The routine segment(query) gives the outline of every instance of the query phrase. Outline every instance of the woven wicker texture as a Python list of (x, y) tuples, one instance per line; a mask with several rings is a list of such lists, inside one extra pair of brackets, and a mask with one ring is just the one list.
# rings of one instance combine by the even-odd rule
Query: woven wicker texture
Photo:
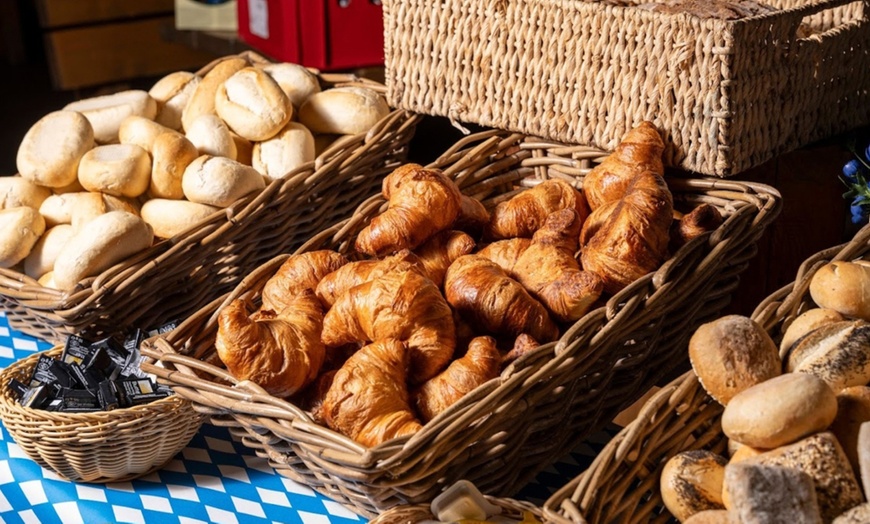
[[(272, 182), (260, 194), (246, 197), (171, 239), (166, 240), (82, 282), (68, 292), (47, 288), (21, 272), (0, 268), (0, 304), (15, 329), (54, 343), (62, 343), (69, 334), (83, 332), (88, 329), (116, 331), (120, 325), (148, 327), (183, 318), (234, 287), (249, 272), (275, 255), (293, 250), (317, 232), (350, 215), (363, 200), (379, 191), (382, 178), (407, 156), (407, 146), (421, 117), (399, 110), (392, 112), (365, 134), (344, 137), (335, 142), (315, 160)], [(362, 85), (384, 93), (384, 85), (350, 75), (319, 74), (323, 85)], [(241, 55), (253, 63), (264, 59), (247, 51)], [(198, 73), (203, 74), (214, 65), (210, 63)]]
[[(863, 1), (837, 0), (781, 0), (769, 2), (784, 11), (737, 21), (698, 18), (687, 14), (668, 14), (589, 1), (530, 0), (384, 0), (386, 77), (392, 106), (571, 143), (612, 149), (629, 129), (643, 120), (653, 120), (666, 137), (665, 163), (691, 171), (718, 176), (734, 175), (796, 147), (870, 122), (870, 24)], [(797, 31), (803, 20), (815, 33), (805, 37)]]
[[(432, 513), (428, 504), (401, 506), (390, 509), (370, 521), (370, 524), (412, 524), (426, 520), (438, 520)], [(540, 520), (542, 515), (540, 508), (530, 503), (506, 498), (486, 497), (489, 502), (499, 507), (501, 511), (500, 516), (521, 521), (524, 512), (529, 512)]]
[(142, 476), (161, 467), (183, 449), (200, 428), (204, 418), (194, 410), (190, 402), (175, 395), (148, 404), (110, 411), (89, 413), (62, 413), (22, 407), (7, 386), (12, 378), (27, 383), (40, 356), (58, 356), (64, 348), (55, 348), (17, 361), (0, 373), (0, 418), (20, 448), (33, 460), (69, 480), (100, 483), (128, 480)]
[[(588, 469), (552, 496), (543, 507), (548, 521), (563, 523), (664, 523), (674, 519), (661, 503), (659, 479), (666, 460), (679, 452), (692, 449), (707, 449), (724, 454), (728, 439), (721, 431), (720, 417), (724, 408), (705, 393), (694, 373), (690, 371), (657, 392), (643, 407), (634, 421), (623, 429), (602, 451)], [(795, 281), (772, 294), (759, 304), (752, 316), (779, 343), (785, 330), (798, 315), (815, 306), (808, 291), (811, 278), (820, 267), (833, 260), (852, 260), (870, 256), (870, 226), (866, 226), (848, 243), (822, 251), (807, 259), (799, 268)]]
[[(288, 256), (279, 256), (249, 275), (232, 293), (197, 312), (164, 339), (158, 338), (142, 347), (165, 366), (145, 368), (168, 381), (179, 394), (194, 401), (196, 408), (238, 435), (283, 474), (309, 486), (369, 517), (402, 503), (429, 503), (443, 487), (465, 477), (485, 493), (510, 496), (527, 483), (535, 474), (563, 454), (569, 444), (599, 428), (685, 358), (686, 330), (714, 316), (725, 306), (750, 258), (754, 257), (758, 237), (779, 212), (781, 200), (777, 192), (768, 186), (726, 181), (670, 178), (669, 182), (677, 202), (714, 204), (728, 217), (721, 228), (686, 245), (656, 273), (645, 276), (567, 329), (559, 341), (543, 345), (449, 408), (411, 437), (394, 440), (369, 449), (313, 422), (306, 413), (289, 403), (264, 394), (248, 382), (239, 384), (223, 370), (205, 363), (215, 359), (216, 316), (222, 304), (244, 294), (257, 302), (261, 288)], [(547, 178), (559, 177), (579, 184), (594, 162), (602, 160), (602, 152), (588, 147), (567, 146), (491, 130), (461, 140), (430, 166), (443, 169), (467, 193), (491, 205)], [(301, 247), (300, 251), (329, 248), (349, 253), (357, 234), (386, 204), (378, 195), (364, 202), (349, 220), (324, 230)]]

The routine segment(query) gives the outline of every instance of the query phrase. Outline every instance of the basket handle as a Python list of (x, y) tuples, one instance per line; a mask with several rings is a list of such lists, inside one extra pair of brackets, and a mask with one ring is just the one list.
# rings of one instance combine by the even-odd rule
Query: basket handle
[(870, 11), (870, 0), (822, 0), (811, 3), (796, 8), (790, 11), (791, 19), (790, 35), (796, 35), (800, 25), (806, 18), (826, 11), (861, 1), (863, 5), (861, 16), (836, 27), (833, 27), (823, 32), (805, 37), (794, 39), (799, 42), (812, 41), (820, 41), (827, 35), (834, 31), (840, 31), (842, 28), (854, 25), (860, 22), (866, 22), (868, 19), (868, 11)]

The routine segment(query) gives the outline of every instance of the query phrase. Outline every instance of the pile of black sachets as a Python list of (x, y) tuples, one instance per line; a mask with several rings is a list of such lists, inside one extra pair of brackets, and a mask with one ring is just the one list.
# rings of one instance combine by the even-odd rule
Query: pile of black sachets
[(76, 335), (69, 336), (59, 359), (41, 355), (27, 383), (12, 379), (9, 385), (11, 390), (17, 394), (20, 404), (25, 407), (70, 413), (104, 411), (139, 405), (169, 396), (172, 392), (168, 387), (158, 384), (140, 369), (141, 357), (139, 347), (145, 337), (168, 332), (176, 327), (175, 321), (146, 332), (139, 328), (119, 337), (111, 336), (94, 342)]

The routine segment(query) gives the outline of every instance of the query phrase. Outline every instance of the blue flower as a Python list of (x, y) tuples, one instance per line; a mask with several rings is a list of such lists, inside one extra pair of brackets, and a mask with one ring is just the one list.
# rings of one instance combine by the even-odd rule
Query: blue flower
[(861, 166), (857, 159), (853, 159), (848, 162), (844, 165), (842, 170), (843, 174), (848, 181), (853, 182), (857, 182), (856, 176), (860, 170)]
[(868, 211), (867, 207), (869, 203), (865, 203), (864, 197), (856, 196), (853, 200), (850, 207), (852, 224), (858, 224), (863, 222), (867, 219)]
[(864, 152), (864, 156), (866, 161), (870, 162), (870, 145), (868, 145)]

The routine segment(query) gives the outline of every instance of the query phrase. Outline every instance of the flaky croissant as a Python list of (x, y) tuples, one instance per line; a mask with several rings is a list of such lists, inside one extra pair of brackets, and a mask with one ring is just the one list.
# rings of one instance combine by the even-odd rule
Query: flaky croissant
[(543, 341), (552, 341), (558, 337), (558, 329), (542, 304), (529, 295), (522, 285), (508, 276), (499, 266), (487, 259), (478, 255), (466, 255), (453, 262), (448, 270), (445, 280), (445, 295), (449, 304), (455, 308), (458, 313), (488, 333), (515, 336), (521, 333), (528, 333), (536, 339)]
[(582, 227), (579, 239), (579, 244), (581, 247), (586, 245), (600, 228), (606, 221), (612, 213), (614, 209), (620, 200), (615, 200), (600, 206), (593, 211), (584, 223)]
[(411, 351), (410, 381), (418, 385), (433, 377), (445, 367), (452, 358), (455, 347), (455, 329), (451, 310), (437, 286), (428, 278), (413, 271), (404, 271), (385, 274), (379, 278), (354, 287), (339, 297), (325, 316), (321, 341), (328, 346), (332, 347), (355, 342), (362, 343), (390, 338), (394, 338), (407, 344)]
[(422, 426), (415, 416), (409, 403), (409, 395), (406, 384), (406, 372), (411, 351), (397, 339), (387, 339), (375, 342), (360, 349), (337, 371), (323, 401), (320, 412), (329, 427), (368, 447), (372, 447), (395, 438), (416, 433)]
[(422, 385), (414, 396), (414, 403), (423, 422), (428, 422), (478, 386), (497, 376), (500, 370), (501, 356), (495, 344), (495, 340), (487, 336), (474, 338), (469, 344), (465, 355), (453, 361), (445, 370)]
[(593, 211), (604, 204), (622, 198), (628, 185), (635, 176), (648, 171), (663, 176), (664, 170), (662, 159), (664, 144), (655, 126), (650, 122), (642, 122), (637, 126), (630, 130), (609, 156), (587, 174), (583, 181), (583, 191)]
[(218, 330), (215, 345), (219, 357), (233, 376), (240, 380), (249, 380), (256, 383), (272, 395), (282, 397), (292, 395), (313, 381), (319, 372), (325, 357), (325, 348), (320, 338), (323, 316), (320, 303), (309, 290), (291, 298), (286, 308), (279, 314), (271, 310), (260, 310), (249, 317), (246, 302), (236, 299), (220, 311), (218, 319)]
[(379, 278), (385, 274), (406, 271), (414, 271), (424, 275), (428, 275), (426, 268), (417, 255), (408, 250), (402, 250), (394, 255), (379, 259), (371, 259), (351, 262), (322, 278), (316, 288), (316, 294), (323, 304), (329, 307), (346, 291), (356, 286)]
[(324, 276), (337, 270), (348, 262), (344, 256), (334, 251), (328, 250), (320, 250), (289, 256), (274, 275), (265, 284), (262, 293), (263, 308), (279, 312), (285, 308), (290, 298), (307, 290), (313, 292), (320, 281)]
[(682, 216), (679, 220), (674, 220), (671, 227), (670, 236), (670, 249), (673, 253), (686, 243), (695, 238), (707, 232), (715, 230), (722, 224), (724, 220), (718, 209), (714, 206), (705, 202), (687, 214)]
[(662, 177), (652, 172), (646, 172), (634, 178), (627, 188), (624, 196), (616, 206), (610, 216), (582, 250), (581, 257), (583, 269), (599, 275), (604, 282), (604, 290), (613, 295), (637, 279), (658, 268), (664, 260), (668, 250), (669, 232), (673, 210), (673, 198)]
[(458, 215), (450, 229), (462, 231), (467, 233), (475, 238), (479, 238), (482, 234), (484, 229), (489, 222), (490, 218), (489, 213), (481, 202), (473, 197), (462, 195), (460, 202), (460, 210)]
[(529, 238), (512, 238), (494, 242), (479, 250), (476, 254), (485, 258), (493, 262), (503, 269), (509, 275), (513, 275), (514, 268), (521, 255), (526, 251), (533, 241)]
[(451, 226), (459, 214), (461, 194), (454, 182), (437, 170), (427, 169), (417, 164), (406, 164), (396, 169), (384, 179), (382, 194), (388, 201), (388, 209), (374, 218), (357, 236), (355, 247), (358, 252), (380, 257), (404, 249), (414, 249), (439, 232)]
[(492, 239), (502, 239), (516, 237), (523, 237), (530, 238), (535, 231), (542, 225), (550, 213), (572, 207), (577, 213), (582, 223), (590, 212), (586, 199), (583, 194), (568, 183), (559, 179), (549, 179), (532, 188), (521, 193), (508, 200), (497, 205), (493, 211), (485, 233), (486, 237)]
[(447, 230), (437, 234), (414, 251), (424, 267), (429, 278), (439, 287), (443, 284), (444, 276), (450, 264), (458, 257), (471, 253), (476, 245), (475, 241), (467, 234), (461, 231)]
[(527, 334), (521, 334), (515, 339), (513, 347), (506, 353), (502, 357), (501, 365), (504, 369), (514, 361), (526, 354), (539, 347), (540, 345), (536, 340)]

